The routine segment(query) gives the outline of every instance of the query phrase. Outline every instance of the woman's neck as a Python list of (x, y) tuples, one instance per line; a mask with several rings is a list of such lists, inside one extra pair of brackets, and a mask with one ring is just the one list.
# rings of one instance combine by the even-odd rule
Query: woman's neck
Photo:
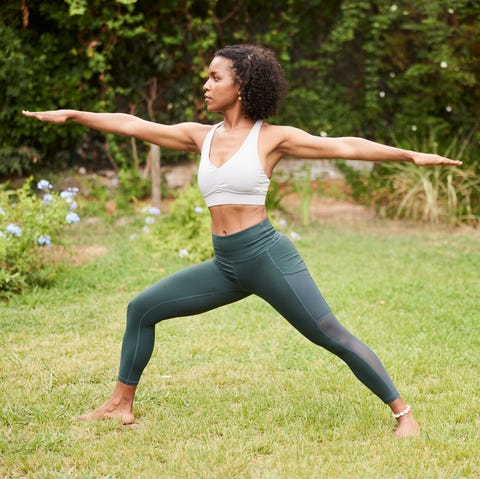
[(236, 113), (230, 112), (232, 113), (225, 113), (224, 115), (223, 128), (228, 131), (237, 129), (246, 128), (251, 128), (255, 122), (252, 120), (247, 118), (239, 112), (234, 112)]

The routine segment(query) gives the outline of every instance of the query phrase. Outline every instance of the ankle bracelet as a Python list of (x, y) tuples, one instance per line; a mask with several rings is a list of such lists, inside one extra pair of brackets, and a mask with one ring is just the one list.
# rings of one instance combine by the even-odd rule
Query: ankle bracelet
[(407, 405), (405, 409), (399, 413), (395, 414), (396, 413), (392, 413), (393, 417), (396, 419), (398, 419), (408, 414), (411, 410), (411, 409), (410, 405)]

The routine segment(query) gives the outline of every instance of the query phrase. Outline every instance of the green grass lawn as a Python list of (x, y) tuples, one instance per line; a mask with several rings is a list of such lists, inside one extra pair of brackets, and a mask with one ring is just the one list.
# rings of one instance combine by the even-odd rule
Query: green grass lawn
[(318, 223), (299, 231), (303, 238), (297, 244), (333, 311), (344, 325), (375, 350), (383, 361), (405, 399), (411, 404), (423, 429), (421, 437), (401, 440), (393, 437), (394, 424), (389, 409), (356, 380), (345, 365), (335, 357), (305, 340), (267, 305), (256, 297), (195, 317), (170, 320), (159, 325), (154, 355), (143, 377), (135, 406), (136, 426), (125, 426), (109, 421), (78, 423), (71, 418), (94, 408), (110, 395), (116, 376), (126, 305), (131, 297), (158, 278), (183, 267), (181, 258), (164, 258), (129, 241), (133, 226), (83, 225), (75, 242), (96, 247), (75, 252), (72, 261), (90, 251), (104, 252), (64, 269), (53, 288), (34, 290), (0, 305), (0, 367), (1, 383), (0, 478), (126, 478), (209, 479), (270, 478), (274, 479), (351, 478), (480, 478), (480, 340), (480, 241), (478, 233), (398, 226), (375, 222), (349, 225)]

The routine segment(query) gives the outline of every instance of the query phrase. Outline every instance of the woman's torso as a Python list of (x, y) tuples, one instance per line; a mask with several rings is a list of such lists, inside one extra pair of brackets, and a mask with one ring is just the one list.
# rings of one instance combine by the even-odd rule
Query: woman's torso
[(265, 148), (261, 148), (260, 131), (265, 129), (261, 122), (254, 123), (250, 122), (235, 130), (222, 128), (223, 125), (216, 125), (202, 140), (203, 153), (199, 171), (199, 182), (203, 188), (203, 193), (209, 195), (209, 191), (219, 175), (222, 181), (233, 183), (233, 188), (242, 182), (241, 176), (244, 175), (243, 183), (247, 182), (247, 188), (254, 190), (241, 193), (236, 197), (230, 193), (216, 192), (216, 200), (209, 196), (206, 200), (212, 219), (212, 232), (217, 235), (227, 235), (232, 234), (257, 224), (267, 218), (267, 212), (264, 204), (264, 200), (259, 193), (264, 194), (268, 188), (269, 178), (273, 165), (269, 168), (265, 156)]

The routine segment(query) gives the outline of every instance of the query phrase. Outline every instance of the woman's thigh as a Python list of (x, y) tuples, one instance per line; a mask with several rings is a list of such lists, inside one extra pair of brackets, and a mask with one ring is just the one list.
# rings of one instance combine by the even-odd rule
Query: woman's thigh
[(318, 323), (324, 318), (333, 314), (310, 274), (299, 253), (289, 239), (283, 236), (280, 240), (264, 253), (249, 261), (237, 263), (236, 268), (240, 284), (268, 302), (296, 328), (304, 335), (313, 340), (318, 334)]
[(170, 318), (194, 315), (243, 299), (250, 294), (240, 289), (234, 282), (224, 276), (223, 272), (210, 260), (186, 268), (160, 280), (142, 292), (130, 302), (128, 309), (128, 317), (134, 316), (149, 324), (154, 324), (162, 320)]

